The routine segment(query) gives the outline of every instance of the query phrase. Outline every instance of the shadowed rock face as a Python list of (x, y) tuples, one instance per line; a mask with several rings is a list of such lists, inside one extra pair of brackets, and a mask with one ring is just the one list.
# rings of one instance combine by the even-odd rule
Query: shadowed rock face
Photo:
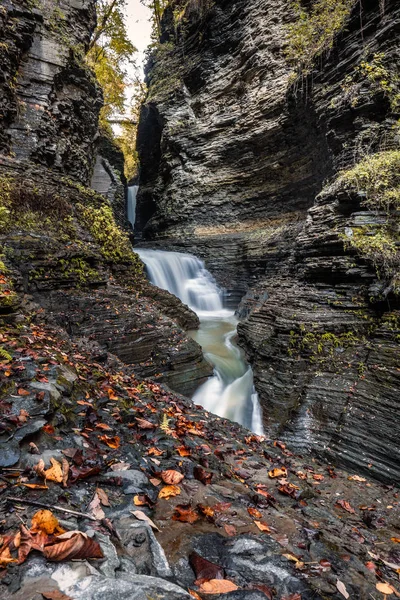
[[(329, 53), (320, 59), (313, 75), (293, 83), (284, 57), (285, 26), (292, 18), (285, 2), (278, 0), (229, 3), (220, 0), (204, 13), (188, 10), (185, 30), (178, 28), (179, 40), (171, 50), (171, 38), (149, 65), (150, 92), (139, 129), (142, 176), (138, 202), (140, 234), (154, 246), (191, 251), (205, 259), (209, 269), (230, 292), (233, 303), (246, 293), (240, 307), (239, 338), (252, 364), (268, 430), (284, 437), (297, 448), (314, 450), (387, 479), (400, 477), (396, 442), (399, 432), (390, 415), (397, 411), (400, 382), (395, 359), (399, 350), (399, 302), (388, 282), (380, 279), (371, 263), (344, 246), (343, 237), (352, 228), (379, 224), (386, 216), (365, 209), (362, 194), (349, 193), (333, 182), (341, 169), (349, 168), (365, 155), (398, 147), (399, 139), (395, 125), (398, 115), (381, 88), (355, 75), (362, 60), (372, 61), (375, 54), (380, 52), (394, 77), (398, 76), (400, 9), (395, 1), (386, 1), (384, 13), (378, 2), (368, 1), (357, 7)], [(167, 14), (163, 42), (173, 29)]]

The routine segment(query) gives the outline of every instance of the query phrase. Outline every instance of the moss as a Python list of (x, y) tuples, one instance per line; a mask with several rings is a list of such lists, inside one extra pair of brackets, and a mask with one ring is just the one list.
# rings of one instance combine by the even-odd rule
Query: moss
[(129, 239), (128, 234), (121, 229), (116, 223), (111, 207), (105, 204), (98, 208), (90, 207), (86, 207), (82, 205), (77, 205), (77, 209), (80, 214), (84, 224), (100, 247), (101, 252), (103, 256), (108, 262), (115, 263), (123, 262), (135, 265), (138, 271), (142, 272), (142, 267), (139, 259), (132, 249)]
[(40, 267), (29, 272), (29, 281), (52, 279), (73, 279), (80, 285), (85, 285), (97, 282), (102, 279), (98, 271), (90, 266), (87, 261), (82, 258), (74, 257), (66, 259), (58, 259), (57, 261), (45, 268)]
[(350, 192), (356, 192), (360, 194), (361, 199), (361, 206), (371, 210), (384, 211), (386, 215), (385, 223), (374, 225), (369, 225), (362, 227), (353, 227), (349, 233), (341, 235), (346, 249), (351, 248), (356, 251), (358, 255), (372, 262), (379, 278), (387, 278), (391, 280), (393, 289), (397, 294), (400, 289), (400, 258), (398, 249), (400, 224), (398, 214), (400, 207), (400, 151), (392, 150), (377, 153), (366, 157), (351, 169), (341, 174), (338, 181), (338, 186)]
[(296, 21), (287, 27), (287, 37), (288, 45), (286, 51), (286, 57), (296, 70), (305, 74), (310, 72), (316, 57), (329, 50), (333, 45), (336, 36), (343, 28), (357, 0), (313, 0), (309, 9), (304, 8), (299, 0), (297, 0), (292, 4), (296, 15)]
[(340, 353), (337, 352), (338, 349), (346, 349), (352, 347), (358, 346), (362, 343), (366, 343), (367, 341), (364, 335), (359, 335), (358, 331), (352, 330), (337, 334), (330, 332), (307, 332), (302, 324), (297, 332), (293, 330), (290, 333), (288, 352), (289, 356), (302, 356), (308, 359), (311, 363), (322, 364), (335, 364)]

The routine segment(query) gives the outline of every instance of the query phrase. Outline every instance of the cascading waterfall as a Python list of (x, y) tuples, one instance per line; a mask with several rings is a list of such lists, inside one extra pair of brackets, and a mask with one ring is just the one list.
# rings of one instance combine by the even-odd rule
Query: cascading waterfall
[(197, 390), (192, 398), (194, 402), (200, 404), (208, 411), (241, 424), (258, 434), (263, 434), (261, 408), (254, 388), (252, 368), (245, 361), (242, 351), (234, 342), (238, 322), (233, 312), (223, 307), (223, 293), (211, 275), (205, 268), (204, 263), (194, 256), (188, 254), (165, 251), (134, 248), (146, 266), (150, 281), (155, 285), (169, 291), (178, 297), (200, 317), (200, 329), (189, 333), (202, 347), (206, 357), (214, 367), (214, 375)]
[(133, 228), (135, 224), (136, 214), (136, 199), (139, 186), (135, 185), (128, 187), (127, 204), (127, 217)]

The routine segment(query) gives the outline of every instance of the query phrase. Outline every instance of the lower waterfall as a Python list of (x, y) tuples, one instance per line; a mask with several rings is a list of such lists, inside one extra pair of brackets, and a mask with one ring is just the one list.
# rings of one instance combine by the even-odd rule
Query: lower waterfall
[(197, 390), (192, 398), (195, 403), (200, 404), (208, 411), (241, 424), (257, 434), (263, 434), (261, 407), (254, 387), (252, 369), (246, 362), (242, 351), (235, 343), (237, 320), (233, 312), (223, 306), (223, 292), (217, 285), (211, 274), (206, 270), (203, 262), (193, 255), (166, 251), (135, 248), (135, 252), (139, 255), (146, 266), (149, 279), (155, 285), (169, 291), (178, 297), (200, 317), (200, 329), (188, 333), (202, 346), (205, 356), (214, 367), (214, 375)]

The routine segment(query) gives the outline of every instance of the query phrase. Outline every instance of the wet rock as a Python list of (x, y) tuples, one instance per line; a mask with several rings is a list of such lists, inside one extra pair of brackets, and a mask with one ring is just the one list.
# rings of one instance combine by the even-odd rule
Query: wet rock
[(9, 467), (15, 465), (19, 461), (20, 455), (20, 450), (18, 442), (15, 440), (11, 440), (6, 442), (2, 442), (0, 445), (0, 467)]
[(165, 580), (143, 575), (133, 575), (127, 579), (108, 579), (104, 577), (95, 577), (85, 578), (72, 587), (65, 590), (68, 595), (74, 600), (147, 600), (152, 596), (162, 599), (169, 600), (180, 600), (184, 598), (192, 598), (185, 590)]
[(145, 523), (132, 522), (132, 519), (126, 518), (122, 518), (116, 527), (125, 550), (134, 563), (137, 573), (162, 577), (171, 577), (172, 572), (163, 549), (157, 540), (150, 526)]

